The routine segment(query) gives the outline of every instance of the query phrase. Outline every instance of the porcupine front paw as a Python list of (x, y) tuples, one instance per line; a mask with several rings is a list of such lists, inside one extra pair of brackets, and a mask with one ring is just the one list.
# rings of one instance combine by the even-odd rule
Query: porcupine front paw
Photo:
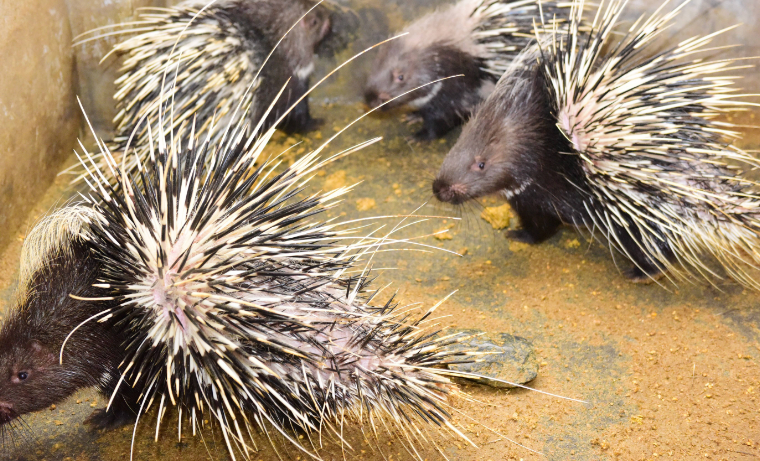
[(640, 284), (648, 284), (653, 283), (658, 280), (664, 276), (664, 272), (656, 269), (649, 271), (645, 271), (638, 267), (635, 266), (623, 272), (627, 279), (633, 283)]
[(118, 428), (131, 423), (135, 420), (135, 416), (131, 411), (117, 410), (112, 408), (107, 412), (105, 408), (93, 411), (91, 415), (83, 423), (95, 430), (110, 430)]
[(305, 134), (320, 128), (324, 123), (324, 119), (318, 118), (310, 118), (312, 117), (297, 119), (299, 118), (285, 118), (283, 123), (278, 127), (281, 129), (287, 134)]
[(533, 234), (528, 231), (524, 229), (519, 229), (517, 230), (508, 230), (505, 235), (508, 239), (522, 243), (533, 244), (539, 243), (539, 241)]
[(429, 127), (424, 127), (418, 131), (414, 133), (413, 137), (417, 141), (427, 142), (432, 141), (440, 137), (436, 130)]

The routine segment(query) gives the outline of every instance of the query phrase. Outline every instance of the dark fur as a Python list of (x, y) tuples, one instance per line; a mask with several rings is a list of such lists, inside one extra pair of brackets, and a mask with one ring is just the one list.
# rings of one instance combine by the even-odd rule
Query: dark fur
[[(309, 87), (309, 79), (296, 76), (297, 69), (312, 65), (315, 52), (325, 38), (336, 35), (332, 32), (331, 12), (322, 4), (309, 13), (288, 33), (290, 28), (316, 3), (308, 0), (273, 1), (269, 0), (238, 0), (221, 4), (217, 13), (238, 26), (253, 49), (264, 44), (264, 49), (272, 49), (281, 37), (285, 37), (262, 71), (261, 76), (264, 82), (257, 91), (257, 97), (259, 101), (250, 116), (255, 125), (261, 118), (279, 91), (282, 84), (291, 79), (290, 84), (276, 104), (265, 124), (265, 129), (272, 125), (287, 109), (306, 93)], [(319, 123), (310, 116), (308, 99), (304, 99), (278, 127), (289, 133), (306, 132), (316, 127)]]
[[(63, 400), (82, 388), (95, 387), (109, 398), (119, 380), (118, 365), (124, 356), (122, 347), (123, 337), (117, 330), (106, 325), (92, 321), (79, 328), (68, 341), (63, 355), (63, 363), (59, 365), (59, 351), (66, 336), (84, 320), (112, 306), (107, 302), (91, 302), (72, 299), (69, 294), (87, 298), (104, 296), (103, 291), (92, 287), (99, 272), (99, 264), (92, 259), (86, 246), (79, 241), (72, 244), (73, 255), (58, 254), (51, 257), (43, 268), (34, 275), (29, 285), (31, 292), (23, 302), (13, 310), (0, 331), (0, 424), (6, 424), (23, 415), (46, 408)], [(124, 385), (108, 413), (100, 410), (93, 414), (90, 421), (99, 426), (113, 426), (129, 420), (137, 412), (132, 402), (136, 401), (136, 394)], [(21, 372), (27, 375), (25, 380), (18, 379)]]
[[(439, 200), (455, 204), (508, 190), (515, 194), (508, 200), (520, 219), (523, 229), (510, 232), (512, 238), (528, 243), (539, 243), (554, 235), (562, 223), (580, 226), (592, 223), (586, 207), (602, 206), (593, 199), (578, 155), (574, 155), (572, 146), (556, 126), (544, 76), (537, 69), (527, 71), (503, 78), (472, 120), (464, 127), (461, 137), (446, 157), (433, 186), (433, 192)], [(636, 234), (630, 236), (627, 229), (616, 227), (609, 231), (616, 233), (627, 256), (638, 266), (628, 274), (637, 281), (658, 274), (663, 270), (646, 256), (637, 242), (641, 237)], [(667, 255), (673, 254), (664, 242), (662, 251)]]
[[(365, 87), (365, 99), (368, 105), (375, 107), (421, 85), (443, 78), (458, 75), (462, 76), (442, 81), (440, 89), (433, 98), (416, 111), (423, 117), (423, 128), (414, 135), (419, 140), (430, 140), (439, 138), (465, 121), (482, 99), (481, 88), (494, 78), (482, 70), (483, 63), (481, 59), (451, 46), (439, 45), (420, 50), (406, 50), (402, 38), (382, 48)], [(429, 95), (434, 89), (433, 84), (395, 100), (383, 107), (384, 109), (399, 107)], [(403, 80), (399, 80), (399, 76), (403, 76)]]

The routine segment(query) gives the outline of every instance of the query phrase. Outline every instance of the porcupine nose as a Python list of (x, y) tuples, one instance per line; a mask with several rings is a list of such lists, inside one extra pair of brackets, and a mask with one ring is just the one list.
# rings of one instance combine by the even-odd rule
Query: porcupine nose
[(446, 181), (442, 179), (438, 178), (433, 181), (432, 190), (438, 200), (444, 202), (456, 204), (460, 202), (457, 192), (457, 188), (451, 185)]
[(4, 402), (0, 402), (0, 425), (4, 424), (12, 420), (14, 416), (13, 404)]
[(372, 109), (390, 100), (391, 99), (390, 95), (384, 92), (379, 92), (373, 89), (368, 89), (365, 93), (365, 101)]

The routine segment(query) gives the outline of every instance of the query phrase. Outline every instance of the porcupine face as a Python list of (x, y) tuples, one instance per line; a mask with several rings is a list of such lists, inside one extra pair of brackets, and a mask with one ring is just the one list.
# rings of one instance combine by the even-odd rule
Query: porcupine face
[[(374, 108), (395, 98), (408, 91), (438, 78), (434, 70), (434, 66), (430, 65), (426, 50), (408, 49), (404, 46), (404, 37), (391, 43), (381, 50), (375, 61), (369, 78), (365, 86), (365, 101), (370, 107)], [(417, 101), (424, 100), (433, 88), (425, 87), (397, 99), (384, 106), (384, 110), (409, 104), (413, 104)]]
[[(0, 425), (6, 424), (27, 413), (43, 409), (68, 397), (80, 388), (98, 385), (102, 376), (119, 361), (119, 338), (107, 328), (96, 322), (82, 323), (107, 306), (86, 300), (103, 296), (103, 292), (93, 287), (100, 266), (90, 258), (89, 248), (84, 243), (70, 241), (59, 245), (68, 245), (68, 251), (56, 246), (40, 258), (46, 262), (37, 269), (22, 289), (28, 291), (13, 310), (0, 331)], [(59, 358), (61, 347), (70, 332), (80, 324), (84, 325), (71, 336), (64, 351), (62, 364)], [(30, 234), (37, 232), (37, 226)], [(29, 263), (22, 259), (22, 265)], [(50, 232), (51, 226), (44, 232)]]
[(495, 91), (476, 112), (475, 117), (466, 124), (458, 141), (446, 157), (438, 174), (432, 185), (433, 191), (438, 200), (456, 205), (480, 197), (501, 192), (509, 197), (523, 190), (542, 167), (544, 154), (559, 131), (550, 123), (551, 115), (539, 86), (540, 82), (534, 72), (527, 76), (522, 76), (500, 81)]
[[(57, 358), (54, 352), (43, 346), (40, 342), (27, 337), (21, 340), (4, 334), (0, 341), (0, 348), (3, 352), (0, 356), (0, 426), (9, 423), (16, 418), (27, 413), (45, 408), (58, 401), (59, 397), (66, 387), (65, 373), (57, 363)], [(73, 390), (65, 395), (72, 394)]]

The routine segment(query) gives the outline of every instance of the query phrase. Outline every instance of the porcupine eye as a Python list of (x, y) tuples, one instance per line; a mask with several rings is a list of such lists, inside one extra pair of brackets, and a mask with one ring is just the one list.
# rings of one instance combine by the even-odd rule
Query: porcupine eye
[(480, 170), (484, 170), (485, 166), (485, 162), (480, 162), (478, 165), (478, 167)]
[(27, 379), (28, 377), (28, 372), (24, 371), (22, 371), (18, 373), (17, 376), (20, 381), (23, 381)]

